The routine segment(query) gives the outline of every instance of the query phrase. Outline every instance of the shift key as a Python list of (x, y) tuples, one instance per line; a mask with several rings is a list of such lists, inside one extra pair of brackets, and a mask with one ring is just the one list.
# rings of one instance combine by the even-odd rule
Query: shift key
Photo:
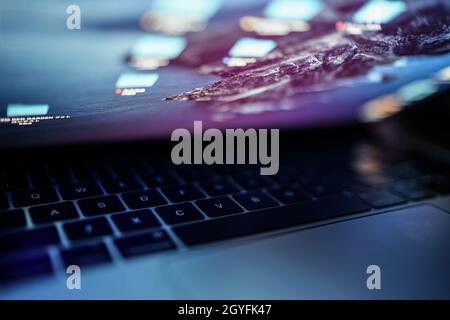
[(41, 228), (28, 231), (18, 232), (10, 234), (5, 235), (0, 237), (0, 255), (15, 253), (26, 250), (39, 248), (60, 243), (60, 239), (56, 229), (53, 225), (49, 227)]

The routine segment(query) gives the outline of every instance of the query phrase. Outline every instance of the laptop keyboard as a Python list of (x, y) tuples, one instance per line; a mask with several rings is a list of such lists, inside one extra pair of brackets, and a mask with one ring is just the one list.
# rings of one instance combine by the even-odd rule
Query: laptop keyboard
[(67, 266), (73, 264), (83, 267), (110, 263), (117, 259), (124, 259), (174, 250), (184, 250), (193, 246), (294, 227), (376, 209), (400, 205), (433, 197), (450, 192), (450, 176), (447, 167), (402, 161), (384, 164), (382, 171), (375, 168), (351, 168), (333, 163), (331, 170), (327, 165), (296, 162), (281, 166), (284, 170), (274, 177), (259, 176), (259, 169), (248, 166), (172, 166), (140, 156), (123, 158), (109, 157), (114, 160), (77, 161), (73, 163), (44, 163), (29, 169), (18, 164), (3, 168), (0, 185), (0, 283), (56, 272), (55, 265)]

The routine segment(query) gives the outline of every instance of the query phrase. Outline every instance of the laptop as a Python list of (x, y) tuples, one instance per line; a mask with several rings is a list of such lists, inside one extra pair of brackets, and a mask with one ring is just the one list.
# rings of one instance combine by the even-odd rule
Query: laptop
[[(246, 1), (198, 0), (186, 2), (174, 0), (134, 1), (30, 1), (19, 0), (0, 3), (0, 155), (0, 299), (450, 299), (450, 148), (448, 137), (450, 70), (450, 4), (443, 0), (252, 0)], [(197, 121), (206, 129), (279, 130), (279, 166), (274, 174), (262, 175), (259, 164), (175, 164), (171, 155), (175, 144), (171, 136), (177, 128), (192, 132)]]

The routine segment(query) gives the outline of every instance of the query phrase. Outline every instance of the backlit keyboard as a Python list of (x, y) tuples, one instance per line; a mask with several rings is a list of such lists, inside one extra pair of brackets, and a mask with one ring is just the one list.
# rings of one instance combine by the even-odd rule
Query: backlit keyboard
[[(410, 162), (383, 163), (382, 168), (353, 168), (346, 159), (334, 160), (333, 164), (314, 163), (306, 159), (291, 162), (282, 166), (279, 174), (272, 177), (259, 175), (259, 169), (247, 166), (172, 166), (163, 161), (148, 160), (145, 156), (136, 156), (68, 162), (46, 163), (29, 168), (16, 164), (3, 168), (0, 181), (0, 281), (4, 282), (54, 273), (56, 265), (67, 266), (73, 264), (83, 267), (111, 263), (116, 259), (125, 259), (236, 238), (313, 223), (380, 208), (390, 207), (433, 197), (450, 192), (450, 176), (446, 167), (431, 165), (425, 166)], [(57, 252), (58, 265), (49, 256), (49, 251)], [(120, 255), (113, 258), (111, 249)]]

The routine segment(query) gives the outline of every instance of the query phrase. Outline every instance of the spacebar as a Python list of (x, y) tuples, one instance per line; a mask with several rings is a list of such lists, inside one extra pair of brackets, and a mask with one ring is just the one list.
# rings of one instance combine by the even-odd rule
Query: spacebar
[(218, 219), (208, 220), (201, 222), (182, 226), (174, 227), (173, 230), (184, 243), (188, 246), (238, 237), (270, 231), (334, 218), (371, 209), (370, 207), (362, 201), (352, 196), (335, 195), (318, 200), (300, 203), (292, 205), (267, 209)]

